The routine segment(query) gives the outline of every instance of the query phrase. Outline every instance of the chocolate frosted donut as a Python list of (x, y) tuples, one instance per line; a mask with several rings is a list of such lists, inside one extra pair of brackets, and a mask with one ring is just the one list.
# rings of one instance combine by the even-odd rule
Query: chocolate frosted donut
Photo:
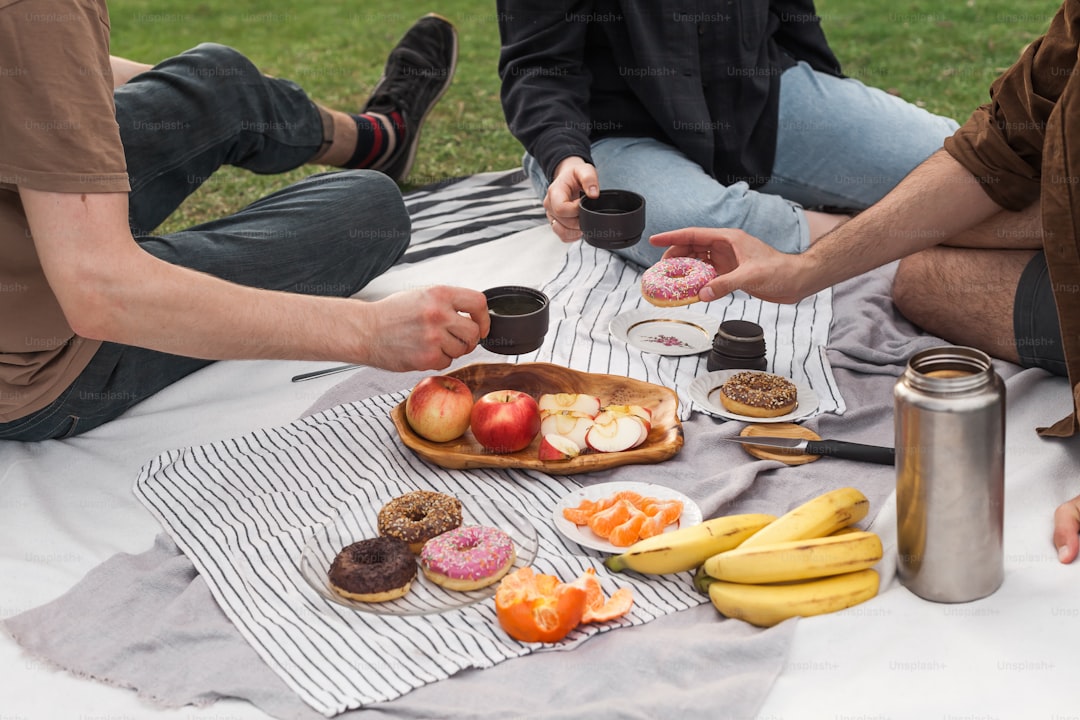
[(402, 597), (408, 592), (417, 573), (417, 566), (415, 557), (405, 542), (399, 539), (390, 537), (379, 537), (353, 543), (340, 551), (332, 563), (328, 574), (331, 590), (344, 597), (364, 602), (382, 602)]
[(736, 414), (753, 417), (776, 417), (793, 411), (797, 405), (797, 387), (787, 379), (773, 374), (761, 372), (741, 372), (733, 375), (720, 387), (720, 399), (725, 409)]
[(433, 491), (414, 491), (392, 500), (379, 511), (378, 518), (378, 531), (380, 535), (395, 537), (407, 542), (412, 552), (418, 554), (426, 541), (435, 536), (459, 526), (462, 522), (461, 503), (457, 498)]

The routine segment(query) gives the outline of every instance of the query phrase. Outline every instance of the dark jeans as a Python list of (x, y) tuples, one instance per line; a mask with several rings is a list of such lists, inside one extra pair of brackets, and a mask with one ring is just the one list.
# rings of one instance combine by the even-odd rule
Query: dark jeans
[[(406, 250), (410, 235), (410, 221), (397, 185), (384, 174), (370, 171), (346, 171), (313, 175), (257, 201), (235, 214), (171, 234), (155, 236), (153, 230), (222, 165), (233, 165), (259, 173), (278, 173), (298, 167), (316, 155), (323, 138), (320, 112), (300, 88), (287, 80), (266, 78), (239, 52), (219, 45), (203, 44), (138, 76), (115, 92), (116, 111), (131, 181), (130, 218), (133, 235), (144, 250), (162, 259), (244, 285), (313, 295), (350, 296), (394, 264)], [(135, 404), (210, 362), (105, 342), (82, 374), (51, 405), (0, 427), (0, 439), (39, 440), (76, 435), (116, 417)]]

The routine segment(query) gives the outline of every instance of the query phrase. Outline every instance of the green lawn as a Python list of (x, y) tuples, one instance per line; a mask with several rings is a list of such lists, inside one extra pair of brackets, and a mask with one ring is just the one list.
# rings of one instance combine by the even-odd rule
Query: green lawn
[[(459, 30), (460, 58), (455, 82), (428, 120), (409, 186), (477, 172), (517, 167), (522, 147), (507, 133), (498, 98), (496, 9), (493, 0), (418, 3), (411, 0), (301, 3), (294, 0), (233, 0), (229, 3), (182, 0), (111, 0), (112, 52), (149, 64), (206, 40), (238, 47), (269, 74), (296, 80), (320, 103), (341, 108), (359, 108), (379, 76), (387, 52), (418, 16), (434, 10), (453, 20)], [(1014, 61), (1021, 49), (1043, 32), (1060, 4), (1051, 0), (975, 0), (896, 2), (865, 0), (821, 0), (817, 5), (828, 36), (848, 75), (891, 91), (934, 111), (963, 121), (973, 108), (986, 101), (989, 82)], [(226, 168), (219, 179), (194, 196), (165, 226), (173, 229), (226, 212), (317, 168), (304, 168), (284, 176), (262, 177)]]

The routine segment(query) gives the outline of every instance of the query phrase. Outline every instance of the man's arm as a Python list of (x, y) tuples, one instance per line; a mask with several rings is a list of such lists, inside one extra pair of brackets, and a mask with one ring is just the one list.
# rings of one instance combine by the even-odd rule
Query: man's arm
[(937, 244), (981, 222), (1002, 209), (987, 196), (973, 175), (946, 153), (940, 150), (920, 165), (878, 203), (826, 235), (800, 255), (781, 253), (740, 230), (691, 228), (656, 235), (650, 240), (654, 245), (671, 247), (665, 254), (709, 257), (719, 274), (699, 295), (707, 302), (739, 289), (770, 302), (792, 303), (842, 281)]
[(454, 358), (471, 351), (489, 327), (483, 294), (459, 288), (436, 287), (407, 295), (401, 293), (373, 303), (340, 298), (315, 297), (245, 287), (159, 260), (135, 244), (127, 224), (127, 195), (122, 193), (79, 194), (19, 190), (42, 266), (73, 331), (84, 337), (145, 347), (175, 354), (208, 359), (305, 359), (353, 362), (395, 370), (444, 368)]

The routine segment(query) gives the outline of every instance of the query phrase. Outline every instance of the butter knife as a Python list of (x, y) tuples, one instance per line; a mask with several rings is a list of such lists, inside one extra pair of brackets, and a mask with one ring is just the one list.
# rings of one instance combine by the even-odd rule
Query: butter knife
[(764, 446), (784, 449), (794, 453), (800, 453), (869, 462), (887, 465), (895, 465), (895, 450), (891, 448), (836, 440), (811, 440), (799, 438), (760, 436), (735, 436), (722, 439), (742, 444)]

